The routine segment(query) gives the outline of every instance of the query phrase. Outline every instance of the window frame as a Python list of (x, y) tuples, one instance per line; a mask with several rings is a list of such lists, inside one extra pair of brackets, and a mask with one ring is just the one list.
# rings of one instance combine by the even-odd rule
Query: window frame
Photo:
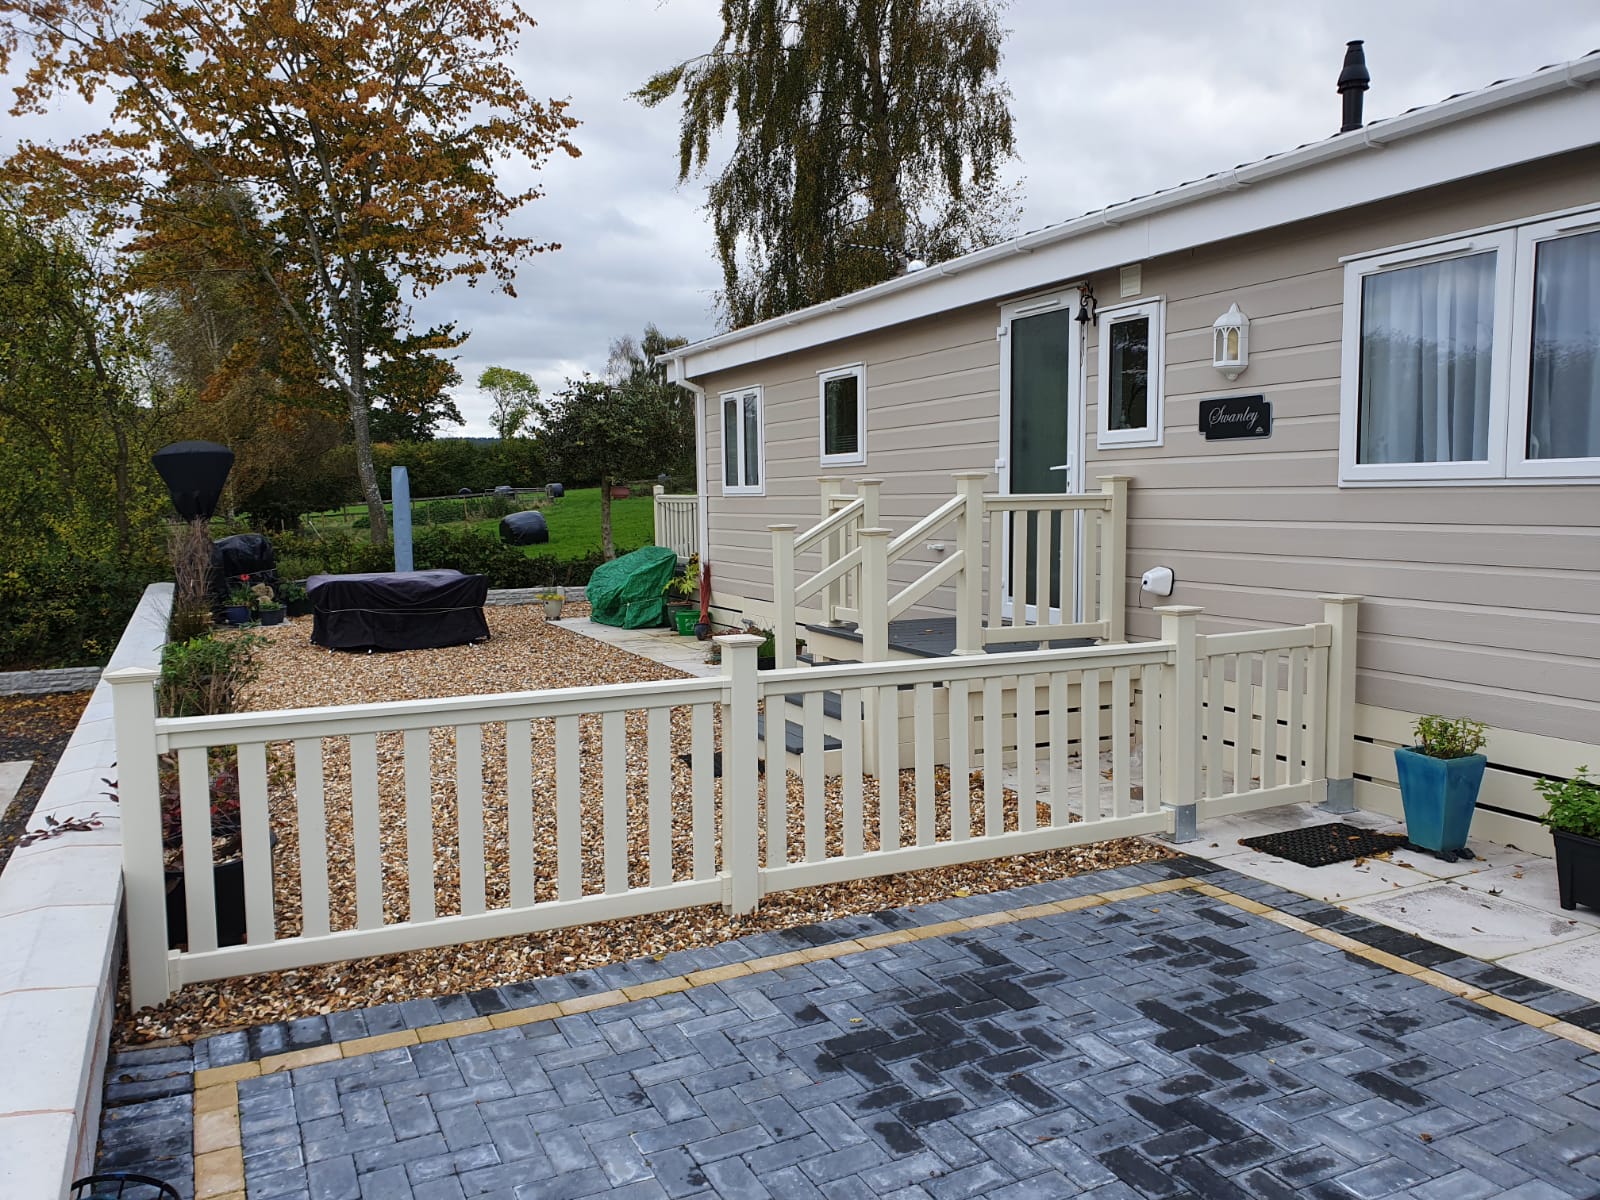
[[(1135, 447), (1161, 447), (1164, 442), (1165, 297), (1151, 297), (1138, 302), (1100, 309), (1096, 316), (1097, 358), (1097, 421), (1096, 450)], [(1148, 340), (1146, 425), (1135, 429), (1115, 430), (1109, 429), (1110, 367), (1111, 347), (1110, 330), (1115, 323), (1143, 316), (1148, 319), (1150, 328)]]
[[(864, 362), (817, 371), (819, 416), (819, 465), (824, 466), (861, 466), (866, 464), (867, 406), (867, 391), (866, 370)], [(829, 381), (854, 376), (857, 386), (857, 407), (856, 416), (857, 450), (851, 453), (827, 453), (827, 419), (826, 386)]]
[[(1340, 386), (1339, 487), (1495, 486), (1589, 482), (1600, 476), (1600, 458), (1533, 460), (1525, 458), (1531, 365), (1533, 276), (1539, 242), (1600, 229), (1600, 207), (1590, 204), (1341, 258), (1346, 273), (1343, 297)], [(1456, 257), (1489, 249), (1497, 253), (1487, 460), (1463, 463), (1357, 464), (1359, 426), (1362, 282), (1368, 274)]]
[[(767, 465), (765, 455), (765, 418), (763, 390), (760, 384), (721, 392), (719, 396), (719, 438), (721, 453), (717, 473), (721, 486), (721, 494), (725, 496), (765, 496)], [(748, 458), (743, 417), (743, 400), (752, 394), (756, 399), (756, 454), (758, 482), (753, 485), (743, 481)], [(735, 426), (738, 432), (736, 455), (741, 482), (736, 485), (728, 485), (726, 476), (727, 454), (727, 434), (726, 409), (730, 402), (735, 404), (738, 419)]]
[(1528, 423), (1531, 413), (1531, 392), (1534, 279), (1539, 243), (1600, 231), (1600, 211), (1592, 210), (1586, 213), (1562, 216), (1518, 226), (1517, 231), (1514, 295), (1515, 314), (1524, 318), (1514, 322), (1510, 350), (1512, 370), (1509, 382), (1509, 424), (1506, 442), (1506, 474), (1509, 479), (1549, 481), (1600, 477), (1600, 457), (1535, 459), (1527, 458)]

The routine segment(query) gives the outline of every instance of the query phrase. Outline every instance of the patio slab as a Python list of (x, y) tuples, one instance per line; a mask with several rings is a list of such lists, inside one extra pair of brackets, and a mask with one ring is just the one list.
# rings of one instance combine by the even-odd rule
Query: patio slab
[(20, 760), (18, 761), (0, 762), (0, 814), (4, 812), (18, 794), (32, 766), (32, 760)]
[(132, 1091), (105, 1119), (102, 1158), (132, 1170), (153, 1160), (203, 1194), (312, 1197), (765, 1197), (1206, 1197), (1593, 1196), (1600, 1173), (1600, 1005), (1195, 858), (1180, 858), (915, 909), (893, 910), (446, 1000), (373, 1009), (119, 1056), (110, 1077)]

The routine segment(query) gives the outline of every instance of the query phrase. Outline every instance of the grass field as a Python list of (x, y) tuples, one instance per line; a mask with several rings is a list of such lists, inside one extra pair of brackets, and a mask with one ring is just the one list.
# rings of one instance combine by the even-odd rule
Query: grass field
[[(544, 513), (550, 532), (550, 543), (523, 548), (530, 555), (548, 555), (565, 560), (580, 558), (600, 549), (600, 488), (569, 489), (561, 499), (541, 499), (536, 506)], [(650, 494), (612, 501), (613, 539), (619, 550), (635, 549), (654, 543), (653, 500)], [(343, 509), (308, 515), (307, 522), (324, 530), (353, 528), (352, 522), (358, 523), (357, 534), (366, 528), (366, 507), (351, 505)], [(472, 527), (498, 537), (499, 517), (430, 525), (416, 520), (415, 529)]]

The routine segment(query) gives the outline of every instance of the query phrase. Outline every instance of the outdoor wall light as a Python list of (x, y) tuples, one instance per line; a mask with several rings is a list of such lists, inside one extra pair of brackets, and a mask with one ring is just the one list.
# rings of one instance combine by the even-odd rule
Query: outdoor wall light
[(1213, 324), (1214, 344), (1213, 366), (1230, 381), (1235, 380), (1248, 366), (1248, 336), (1249, 320), (1233, 302), (1228, 311), (1217, 319)]

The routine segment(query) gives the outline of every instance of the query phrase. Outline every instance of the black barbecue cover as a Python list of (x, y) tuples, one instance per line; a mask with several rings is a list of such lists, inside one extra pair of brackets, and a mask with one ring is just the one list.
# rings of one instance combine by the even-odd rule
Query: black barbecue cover
[(213, 540), (212, 569), (225, 578), (270, 571), (275, 568), (275, 554), (270, 539), (259, 533), (244, 533)]
[(343, 650), (400, 650), (437, 648), (486, 640), (491, 636), (482, 610), (490, 583), (486, 575), (467, 575), (450, 568), (424, 571), (312, 576), (305, 585), (313, 607), (312, 644)]

